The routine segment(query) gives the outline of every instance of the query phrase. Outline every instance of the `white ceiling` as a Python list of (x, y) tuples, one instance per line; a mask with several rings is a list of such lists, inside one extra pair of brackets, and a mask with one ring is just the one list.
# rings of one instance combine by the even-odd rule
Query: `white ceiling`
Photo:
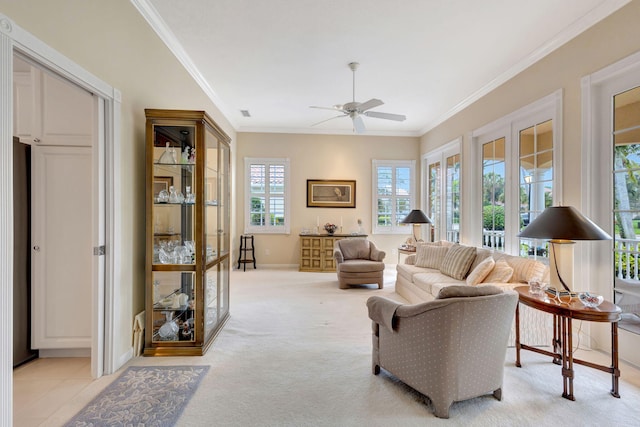
[[(331, 111), (308, 108), (312, 105), (328, 107), (352, 101), (352, 74), (347, 64), (353, 61), (361, 63), (356, 75), (356, 101), (363, 102), (371, 98), (381, 99), (385, 104), (373, 110), (406, 115), (406, 121), (398, 122), (364, 117), (368, 135), (419, 136), (624, 5), (628, 0), (275, 0), (131, 0), (142, 14), (194, 76), (238, 132), (328, 133), (349, 134), (354, 132), (349, 117), (338, 118), (316, 126), (312, 124), (336, 115)], [(244, 118), (239, 110), (248, 110), (252, 117)]]

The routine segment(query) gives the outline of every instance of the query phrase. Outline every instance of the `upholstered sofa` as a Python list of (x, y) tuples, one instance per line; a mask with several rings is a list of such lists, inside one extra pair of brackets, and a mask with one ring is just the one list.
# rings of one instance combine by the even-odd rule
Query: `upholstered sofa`
[[(442, 288), (454, 285), (476, 286), (480, 284), (490, 284), (506, 289), (511, 289), (528, 284), (531, 280), (549, 282), (549, 269), (547, 265), (537, 260), (509, 255), (489, 249), (457, 244), (445, 241), (417, 245), (416, 253), (406, 258), (404, 263), (397, 265), (397, 273), (395, 292), (411, 304), (415, 304), (434, 300)], [(520, 306), (521, 342), (533, 345), (552, 345), (552, 316), (526, 306)], [(510, 342), (513, 346), (515, 338), (515, 328), (512, 327)]]

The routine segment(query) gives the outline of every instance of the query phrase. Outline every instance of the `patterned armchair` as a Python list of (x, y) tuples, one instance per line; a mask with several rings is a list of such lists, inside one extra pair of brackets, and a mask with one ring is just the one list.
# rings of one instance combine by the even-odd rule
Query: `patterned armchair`
[(340, 289), (347, 289), (349, 285), (370, 284), (377, 284), (380, 289), (383, 289), (384, 268), (385, 266), (383, 260), (385, 256), (385, 252), (378, 249), (374, 243), (366, 239), (358, 238), (349, 238), (336, 241), (334, 249), (334, 258), (336, 262), (336, 268)]
[(382, 368), (416, 390), (430, 398), (436, 417), (449, 418), (449, 409), (452, 403), (491, 393), (500, 401), (508, 337), (518, 301), (517, 292), (510, 290), (503, 291), (498, 287), (484, 285), (480, 286), (452, 286), (442, 289), (436, 300), (413, 305), (401, 304), (377, 295), (368, 299), (369, 316), (373, 322), (373, 373), (377, 375)]

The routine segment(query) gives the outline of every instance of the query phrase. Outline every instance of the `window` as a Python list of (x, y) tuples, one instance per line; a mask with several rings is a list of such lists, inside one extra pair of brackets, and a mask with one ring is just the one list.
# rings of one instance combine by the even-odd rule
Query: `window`
[(461, 190), (460, 182), (461, 176), (461, 162), (460, 149), (462, 140), (459, 138), (447, 144), (442, 148), (426, 155), (423, 161), (423, 169), (426, 170), (424, 187), (425, 212), (432, 221), (429, 241), (446, 240), (456, 243), (460, 241), (460, 226), (461, 220), (460, 216)]
[(446, 158), (446, 177), (445, 186), (446, 202), (445, 221), (448, 241), (459, 243), (460, 227), (460, 154), (456, 154)]
[[(525, 129), (519, 132), (520, 210), (520, 231), (524, 228), (548, 207), (552, 206), (553, 194), (553, 124), (551, 119)], [(534, 257), (534, 258), (547, 256), (547, 244), (544, 240), (520, 239), (520, 255)]]
[(415, 197), (414, 193), (415, 183), (415, 161), (391, 161), (373, 160), (373, 215), (373, 233), (404, 234), (412, 232), (407, 225), (400, 223), (415, 206)]
[(640, 179), (640, 115), (640, 87), (636, 87), (613, 96), (614, 109), (613, 128), (613, 189), (614, 201), (612, 214), (615, 226), (614, 231), (614, 272), (615, 276), (614, 287), (615, 303), (621, 307), (623, 312), (619, 327), (633, 333), (640, 334), (640, 272), (639, 267), (640, 255)]
[(432, 222), (432, 226), (431, 241), (441, 240), (440, 236), (442, 231), (440, 216), (441, 218), (441, 209), (440, 205), (441, 195), (441, 173), (440, 160), (428, 164), (428, 173), (427, 177), (428, 181), (427, 187), (428, 191), (427, 203), (428, 205), (426, 211)]
[(527, 257), (547, 257), (546, 242), (529, 239), (520, 239), (517, 234), (548, 206), (562, 202), (560, 172), (557, 168), (561, 163), (561, 135), (558, 131), (562, 109), (562, 90), (556, 92), (520, 109), (472, 133), (475, 155), (479, 164), (478, 183), (472, 193), (472, 202), (482, 210), (471, 222), (473, 230), (470, 237), (475, 241), (480, 241), (483, 247)]
[(246, 206), (249, 208), (245, 210), (245, 233), (279, 233), (288, 234), (290, 229), (289, 174), (289, 159), (245, 158)]
[(482, 246), (500, 251), (504, 251), (505, 210), (505, 179), (506, 175), (505, 164), (505, 137), (502, 137), (482, 144)]

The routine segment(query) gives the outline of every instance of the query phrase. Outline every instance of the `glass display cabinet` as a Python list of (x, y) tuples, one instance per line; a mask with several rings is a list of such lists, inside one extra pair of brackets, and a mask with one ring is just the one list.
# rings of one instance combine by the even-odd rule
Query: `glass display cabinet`
[(145, 356), (203, 355), (229, 316), (230, 226), (230, 139), (204, 111), (158, 110), (146, 108), (146, 269), (145, 273), (146, 295)]

